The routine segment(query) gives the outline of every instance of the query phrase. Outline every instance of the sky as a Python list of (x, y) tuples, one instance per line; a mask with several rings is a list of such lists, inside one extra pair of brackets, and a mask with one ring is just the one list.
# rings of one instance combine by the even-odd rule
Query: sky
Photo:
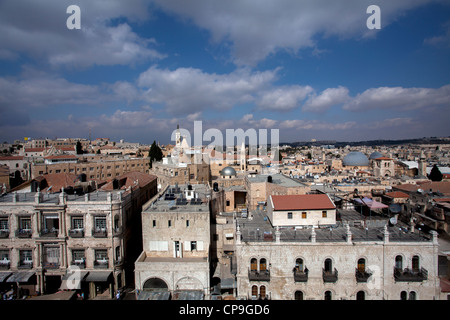
[[(402, 139), (450, 135), (450, 2), (426, 0), (326, 0), (244, 0), (234, 1), (212, 0), (39, 0), (1, 0), (0, 5), (0, 142), (28, 138), (107, 138), (149, 144), (156, 140), (163, 144), (172, 143), (171, 136), (177, 125), (193, 133), (194, 121), (202, 121), (203, 132), (208, 128), (219, 129), (224, 135), (227, 129), (279, 130), (280, 142), (319, 140), (352, 141), (387, 139)], [(375, 16), (366, 10), (371, 4), (379, 7), (380, 29), (369, 29), (367, 25)], [(74, 21), (73, 11), (66, 12), (70, 4), (80, 7), (79, 29), (69, 29), (67, 24)]]

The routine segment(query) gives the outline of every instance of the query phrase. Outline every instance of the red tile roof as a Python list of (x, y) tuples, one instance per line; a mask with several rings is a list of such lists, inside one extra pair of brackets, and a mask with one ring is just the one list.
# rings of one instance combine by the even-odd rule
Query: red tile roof
[(271, 197), (274, 208), (275, 211), (280, 210), (309, 210), (330, 209), (334, 209), (336, 208), (334, 204), (326, 194), (312, 194), (308, 195), (272, 195)]
[(403, 192), (399, 191), (394, 191), (392, 192), (386, 193), (386, 197), (387, 196), (394, 198), (409, 198), (409, 195)]

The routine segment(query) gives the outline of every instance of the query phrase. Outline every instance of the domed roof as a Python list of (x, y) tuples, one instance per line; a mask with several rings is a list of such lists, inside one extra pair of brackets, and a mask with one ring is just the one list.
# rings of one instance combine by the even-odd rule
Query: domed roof
[(221, 175), (224, 176), (236, 176), (236, 172), (235, 169), (229, 166), (227, 167), (226, 167), (221, 171)]
[(376, 159), (380, 157), (384, 157), (383, 156), (380, 152), (376, 151), (372, 153), (369, 157), (369, 159)]
[(369, 161), (367, 157), (367, 156), (360, 152), (349, 152), (344, 158), (342, 162), (343, 166), (367, 166), (369, 165)]

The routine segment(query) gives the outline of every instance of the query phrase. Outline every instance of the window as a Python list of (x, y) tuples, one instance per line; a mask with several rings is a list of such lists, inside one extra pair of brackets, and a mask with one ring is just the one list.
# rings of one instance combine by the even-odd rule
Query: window
[(296, 291), (295, 294), (295, 300), (304, 300), (304, 295), (302, 291)]
[(257, 260), (256, 258), (252, 258), (251, 261), (251, 268), (250, 266), (251, 271), (257, 271)]
[(400, 297), (401, 300), (407, 300), (407, 292), (406, 291), (402, 291)]
[(328, 257), (325, 261), (324, 266), (325, 272), (332, 272), (332, 260), (329, 258)]
[(8, 218), (1, 218), (0, 221), (0, 230), (9, 230), (8, 222)]
[(168, 220), (168, 227), (171, 227), (172, 225), (171, 220)]
[(226, 206), (230, 206), (230, 200), (226, 200)]
[(29, 217), (19, 217), (19, 228), (22, 230), (31, 230), (31, 218)]
[(416, 300), (416, 292), (412, 291), (409, 293), (409, 300)]
[(326, 218), (327, 216), (327, 211), (322, 211), (322, 218)]
[(94, 220), (95, 229), (98, 230), (106, 230), (106, 217), (95, 217)]
[(155, 227), (156, 227), (156, 220), (153, 220), (152, 222), (152, 226)]
[(189, 227), (190, 225), (190, 221), (188, 220), (186, 220), (186, 227)]
[(395, 268), (398, 269), (402, 269), (403, 267), (402, 256), (398, 255), (397, 257), (396, 255), (395, 262)]
[(358, 271), (364, 273), (365, 271), (365, 259), (362, 258), (358, 260), (358, 266), (357, 264)]
[(190, 242), (191, 250), (192, 251), (197, 250), (197, 241), (192, 241)]
[(365, 292), (363, 291), (358, 291), (356, 296), (356, 300), (365, 300)]
[(307, 217), (307, 212), (302, 212), (302, 219), (306, 219)]
[(266, 288), (263, 284), (260, 288), (260, 299), (264, 299), (266, 296)]
[(256, 297), (258, 293), (258, 287), (255, 285), (253, 285), (252, 288), (252, 296)]
[(72, 250), (72, 259), (74, 263), (83, 263), (85, 259), (85, 251), (84, 249), (81, 249), (77, 250)]
[(412, 262), (412, 271), (414, 272), (418, 272), (420, 268), (419, 263), (419, 256), (415, 255), (414, 257), (413, 255)]
[(82, 217), (72, 217), (72, 229), (82, 229), (84, 228), (83, 219)]
[(287, 214), (287, 218), (290, 219), (294, 218), (293, 217), (293, 216), (292, 212), (288, 212)]
[(267, 268), (267, 264), (266, 259), (262, 258), (260, 261), (260, 271), (265, 271)]
[(324, 295), (324, 300), (332, 300), (332, 292), (330, 291), (326, 291)]
[(297, 260), (296, 258), (295, 269), (298, 271), (303, 272), (304, 270), (304, 264), (303, 259), (299, 258)]

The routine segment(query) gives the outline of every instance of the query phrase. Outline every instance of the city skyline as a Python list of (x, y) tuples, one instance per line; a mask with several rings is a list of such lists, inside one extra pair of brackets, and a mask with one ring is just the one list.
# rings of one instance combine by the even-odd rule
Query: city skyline
[[(223, 3), (219, 1), (197, 1), (180, 6), (178, 1), (136, 1), (131, 4), (119, 1), (98, 2), (78, 1), (81, 20), (80, 29), (68, 29), (66, 23), (70, 16), (66, 11), (73, 1), (4, 1), (0, 6), (0, 140), (9, 141), (22, 137), (44, 138), (65, 137), (110, 137), (113, 141), (124, 140), (149, 144), (154, 140), (166, 144), (177, 125), (191, 131), (195, 120), (202, 120), (204, 129), (280, 129), (280, 142), (319, 140), (354, 141), (385, 139), (400, 139), (450, 135), (446, 121), (450, 115), (450, 65), (448, 59), (450, 51), (450, 5), (444, 1), (359, 1), (355, 4), (344, 1), (268, 1), (264, 6), (254, 1)], [(368, 29), (366, 22), (372, 16), (365, 11), (372, 4), (380, 7), (381, 29)]]

